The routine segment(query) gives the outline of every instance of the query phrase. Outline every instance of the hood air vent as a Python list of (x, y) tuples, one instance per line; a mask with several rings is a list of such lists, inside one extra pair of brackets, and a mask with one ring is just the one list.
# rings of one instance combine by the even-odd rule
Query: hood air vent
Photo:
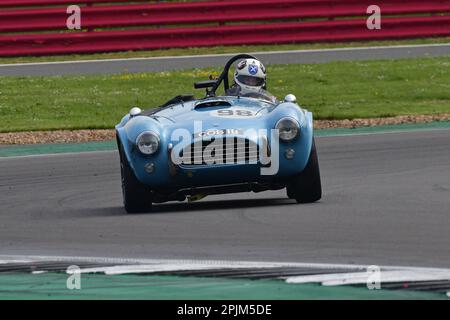
[(231, 103), (227, 102), (229, 101), (221, 100), (209, 100), (207, 101), (202, 102), (198, 103), (195, 107), (195, 110), (203, 109), (208, 108), (227, 107), (231, 107)]

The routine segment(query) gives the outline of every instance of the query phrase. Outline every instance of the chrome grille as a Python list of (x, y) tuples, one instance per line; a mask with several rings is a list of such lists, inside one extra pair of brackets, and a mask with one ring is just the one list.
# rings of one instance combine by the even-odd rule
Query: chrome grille
[(238, 137), (216, 138), (212, 138), (206, 141), (205, 139), (197, 141), (186, 147), (180, 152), (180, 157), (184, 158), (182, 165), (196, 166), (197, 165), (212, 165), (235, 164), (256, 164), (259, 160), (259, 149), (258, 144), (248, 139)]

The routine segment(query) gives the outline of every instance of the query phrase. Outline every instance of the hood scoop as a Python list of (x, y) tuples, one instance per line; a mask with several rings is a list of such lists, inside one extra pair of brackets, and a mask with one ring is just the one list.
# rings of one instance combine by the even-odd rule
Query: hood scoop
[(224, 100), (207, 100), (209, 101), (204, 101), (200, 102), (195, 105), (194, 109), (198, 111), (208, 110), (220, 108), (227, 108), (233, 106), (228, 101)]

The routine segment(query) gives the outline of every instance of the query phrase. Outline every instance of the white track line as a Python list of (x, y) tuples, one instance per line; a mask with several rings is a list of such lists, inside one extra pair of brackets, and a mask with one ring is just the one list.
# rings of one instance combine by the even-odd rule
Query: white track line
[[(111, 59), (83, 60), (58, 61), (46, 62), (17, 63), (11, 64), (0, 64), (0, 67), (36, 66), (44, 65), (73, 64), (94, 63), (113, 62), (136, 61), (166, 60), (189, 59), (198, 59), (216, 57), (221, 57), (234, 55), (234, 53), (224, 53), (222, 54), (192, 55), (178, 56), (147, 57), (133, 58), (115, 58)], [(307, 53), (336, 52), (361, 51), (368, 50), (366, 51), (389, 49), (396, 49), (434, 47), (450, 47), (450, 44), (442, 43), (437, 44), (429, 44), (407, 45), (381, 46), (358, 47), (342, 48), (311, 49), (278, 51), (256, 52), (252, 52), (249, 54), (258, 55), (272, 55), (298, 53), (298, 54)]]
[[(153, 259), (112, 258), (104, 257), (57, 256), (14, 255), (0, 255), (0, 264), (20, 262), (39, 262), (48, 261), (73, 263), (84, 262), (103, 264), (117, 264), (117, 266), (85, 269), (86, 272), (104, 272), (108, 274), (139, 273), (144, 272), (167, 271), (194, 270), (204, 270), (222, 268), (263, 268), (286, 267), (314, 268), (321, 269), (348, 269), (355, 270), (355, 274), (361, 275), (361, 270), (366, 270), (370, 265), (342, 264), (318, 263), (281, 262), (217, 260), (209, 260)], [(446, 279), (450, 279), (450, 269), (422, 267), (392, 266), (380, 266), (381, 269), (387, 272), (396, 272), (416, 274), (445, 275)], [(325, 280), (335, 280), (342, 277), (342, 273), (336, 276), (335, 274), (315, 276)], [(294, 279), (300, 277), (291, 277)], [(124, 266), (121, 264), (129, 264)]]
[[(296, 284), (316, 283), (320, 283), (325, 286), (330, 286), (363, 284), (367, 283), (370, 274), (366, 272), (353, 272), (355, 273), (326, 274), (307, 276), (295, 276), (286, 278), (286, 282)], [(450, 280), (450, 270), (443, 269), (441, 270), (421, 270), (414, 268), (410, 268), (407, 270), (384, 270), (380, 272), (380, 283), (395, 282), (422, 281), (445, 280)]]
[[(297, 284), (318, 283), (324, 286), (357, 285), (364, 285), (373, 280), (373, 273), (367, 271), (370, 266), (364, 265), (309, 263), (267, 262), (245, 261), (203, 260), (125, 259), (119, 258), (52, 256), (0, 256), (0, 264), (13, 263), (27, 263), (51, 261), (58, 262), (65, 262), (72, 264), (85, 262), (114, 265), (110, 266), (91, 268), (81, 268), (80, 273), (102, 273), (106, 275), (117, 275), (161, 272), (198, 270), (231, 269), (250, 268), (254, 269), (261, 268), (292, 267), (315, 269), (330, 269), (331, 273), (327, 274), (304, 276), (278, 277), (289, 284)], [(393, 266), (380, 266), (379, 282), (382, 288), (382, 283), (428, 281), (443, 281), (450, 280), (450, 269), (417, 267)], [(354, 270), (354, 272), (342, 273), (332, 273), (337, 269)], [(68, 269), (66, 273), (70, 274), (74, 271)], [(37, 270), (37, 274), (46, 272)], [(445, 294), (450, 298), (450, 291)]]

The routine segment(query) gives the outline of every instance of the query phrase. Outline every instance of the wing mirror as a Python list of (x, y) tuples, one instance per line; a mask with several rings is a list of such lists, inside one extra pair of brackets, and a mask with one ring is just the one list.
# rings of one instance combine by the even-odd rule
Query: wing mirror
[(210, 90), (210, 88), (214, 88), (217, 84), (218, 81), (216, 80), (206, 80), (208, 81), (203, 81), (194, 83), (194, 88), (197, 89), (201, 89), (205, 88), (206, 90), (206, 95), (207, 97), (214, 96), (213, 89)]
[(194, 88), (197, 89), (210, 88), (214, 86), (217, 82), (216, 80), (206, 80), (208, 81), (203, 81), (197, 82), (194, 84)]

